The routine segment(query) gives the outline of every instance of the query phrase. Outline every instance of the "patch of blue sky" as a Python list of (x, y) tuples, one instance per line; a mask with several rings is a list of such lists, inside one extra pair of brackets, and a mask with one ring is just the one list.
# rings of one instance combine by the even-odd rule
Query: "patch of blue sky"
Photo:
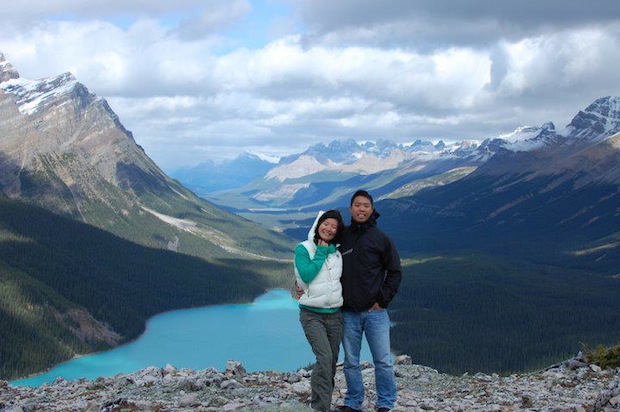
[(155, 19), (164, 27), (170, 29), (176, 28), (182, 20), (186, 19), (190, 16), (200, 15), (204, 12), (202, 7), (196, 6), (192, 8), (181, 8), (176, 10), (154, 11), (155, 10), (141, 12), (131, 11), (120, 11), (118, 12), (110, 11), (106, 13), (95, 13), (92, 15), (82, 12), (63, 12), (46, 16), (46, 19), (52, 21), (82, 21), (90, 19), (105, 21), (123, 30), (127, 30), (136, 23), (139, 19)]
[(220, 50), (220, 52), (225, 53), (233, 49), (241, 47), (249, 49), (258, 49), (279, 38), (288, 34), (299, 32), (300, 26), (294, 15), (294, 8), (289, 2), (280, 0), (251, 0), (251, 11), (227, 28), (223, 30), (220, 34), (230, 40), (229, 44), (230, 50)]

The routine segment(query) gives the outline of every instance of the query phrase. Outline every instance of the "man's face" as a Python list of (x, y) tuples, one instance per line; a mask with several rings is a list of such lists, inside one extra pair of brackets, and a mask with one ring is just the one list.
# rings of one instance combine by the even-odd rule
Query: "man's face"
[(353, 221), (359, 223), (363, 223), (367, 221), (370, 217), (373, 211), (373, 208), (370, 200), (364, 196), (358, 196), (354, 198), (350, 208), (350, 213)]

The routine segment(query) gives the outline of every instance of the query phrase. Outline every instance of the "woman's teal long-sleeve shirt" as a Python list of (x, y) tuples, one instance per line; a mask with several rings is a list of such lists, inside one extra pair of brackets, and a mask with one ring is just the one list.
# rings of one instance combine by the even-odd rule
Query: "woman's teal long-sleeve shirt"
[[(325, 246), (321, 246), (317, 245), (314, 257), (311, 259), (308, 251), (301, 243), (296, 246), (294, 257), (294, 260), (300, 277), (304, 283), (308, 284), (314, 280), (320, 271), (326, 260), (329, 254), (337, 252), (336, 246), (332, 244)], [(301, 304), (299, 306), (315, 312), (324, 313), (334, 313), (340, 309), (309, 307)]]
[(318, 274), (325, 261), (330, 253), (335, 253), (337, 249), (335, 245), (331, 244), (327, 246), (316, 246), (316, 251), (313, 259), (311, 259), (308, 251), (302, 244), (298, 244), (295, 250), (295, 264), (302, 280), (306, 283), (310, 283)]

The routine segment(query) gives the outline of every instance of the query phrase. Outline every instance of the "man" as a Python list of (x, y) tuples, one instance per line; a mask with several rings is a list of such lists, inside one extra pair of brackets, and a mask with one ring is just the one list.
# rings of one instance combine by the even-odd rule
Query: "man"
[(402, 278), (402, 272), (399, 255), (391, 239), (377, 227), (378, 212), (374, 209), (373, 198), (367, 191), (359, 190), (352, 196), (350, 204), (351, 224), (344, 230), (341, 240), (341, 250), (343, 258), (343, 273), (341, 278), (344, 302), (342, 309), (344, 323), (343, 344), (345, 353), (344, 372), (347, 384), (347, 391), (343, 406), (338, 407), (341, 412), (357, 412), (362, 410), (364, 394), (360, 362), (361, 341), (364, 333), (373, 357), (377, 397), (376, 407), (378, 412), (386, 412), (392, 409), (396, 400), (397, 391), (390, 348), (390, 320), (386, 309), (396, 294)]

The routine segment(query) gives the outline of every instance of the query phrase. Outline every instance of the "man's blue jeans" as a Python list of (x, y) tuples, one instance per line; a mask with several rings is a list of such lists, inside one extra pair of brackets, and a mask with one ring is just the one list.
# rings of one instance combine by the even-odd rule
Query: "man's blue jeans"
[(390, 350), (390, 322), (387, 309), (358, 312), (343, 311), (344, 328), (343, 333), (343, 346), (345, 354), (344, 367), (344, 373), (347, 384), (347, 390), (344, 404), (354, 409), (361, 410), (364, 399), (364, 391), (360, 363), (360, 357), (362, 334), (366, 337), (373, 359), (375, 370), (375, 377), (377, 397), (376, 408), (385, 407), (392, 409), (395, 403), (397, 394), (392, 358)]

